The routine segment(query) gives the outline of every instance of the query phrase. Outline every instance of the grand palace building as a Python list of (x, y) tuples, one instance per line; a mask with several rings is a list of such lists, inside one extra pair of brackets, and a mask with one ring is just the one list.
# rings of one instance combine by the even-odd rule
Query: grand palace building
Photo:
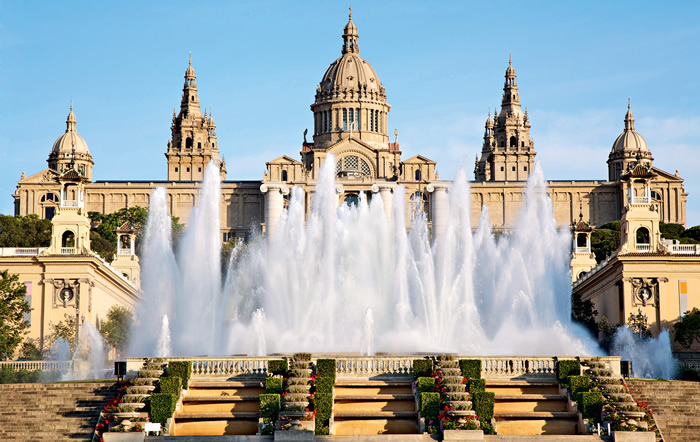
[[(221, 176), (221, 240), (244, 239), (254, 230), (273, 233), (294, 186), (304, 188), (308, 215), (321, 168), (330, 153), (335, 157), (338, 204), (353, 203), (361, 196), (382, 198), (387, 215), (392, 211), (393, 194), (401, 185), (405, 188), (407, 228), (414, 210), (425, 211), (434, 235), (446, 226), (447, 195), (451, 182), (439, 179), (435, 162), (421, 155), (403, 159), (397, 132), (390, 134), (388, 93), (374, 69), (360, 54), (358, 29), (350, 17), (342, 35), (341, 54), (321, 77), (311, 109), (313, 116), (313, 133), (310, 141), (305, 138), (298, 154), (282, 155), (266, 163), (266, 174), (256, 181), (228, 180), (212, 114), (201, 110), (195, 71), (191, 59), (186, 71), (179, 112), (172, 112), (171, 137), (165, 149), (167, 180), (118, 181), (93, 179), (94, 159), (85, 140), (79, 134), (72, 104), (65, 129), (48, 152), (48, 168), (28, 176), (23, 173), (13, 196), (16, 215), (34, 214), (54, 221), (52, 246), (35, 252), (36, 258), (18, 258), (14, 249), (2, 260), (33, 286), (37, 305), (52, 305), (53, 313), (32, 313), (43, 327), (31, 334), (42, 337), (50, 322), (60, 320), (66, 310), (88, 312), (91, 322), (111, 304), (118, 303), (132, 307), (138, 300), (139, 270), (128, 225), (117, 233), (127, 241), (111, 266), (90, 253), (88, 212), (110, 213), (134, 206), (148, 207), (153, 189), (160, 186), (167, 188), (169, 212), (186, 223), (193, 207), (197, 205), (205, 168), (212, 163)], [(607, 158), (607, 179), (548, 181), (548, 190), (557, 224), (571, 226), (575, 236), (571, 267), (575, 293), (594, 301), (599, 311), (614, 323), (625, 323), (628, 314), (643, 310), (651, 319), (656, 333), (678, 320), (687, 309), (700, 304), (700, 248), (665, 242), (659, 232), (659, 222), (686, 224), (686, 196), (681, 176), (655, 168), (651, 150), (636, 127), (629, 104)], [(477, 227), (483, 208), (487, 207), (494, 230), (512, 230), (525, 200), (526, 182), (535, 167), (536, 149), (530, 134), (532, 120), (521, 104), (515, 69), (510, 61), (506, 70), (501, 106), (485, 120), (482, 150), (476, 158), (471, 193), (473, 229)], [(590, 234), (593, 229), (614, 220), (622, 220), (622, 247), (598, 266), (590, 250)], [(65, 271), (58, 256), (68, 254), (71, 268)]]
[[(43, 218), (52, 218), (60, 201), (60, 187), (56, 178), (72, 164), (85, 181), (85, 204), (87, 211), (110, 213), (126, 207), (148, 206), (151, 192), (157, 186), (167, 187), (170, 213), (186, 222), (192, 207), (198, 204), (198, 192), (205, 168), (211, 160), (218, 166), (222, 180), (221, 218), (222, 240), (245, 236), (252, 228), (272, 229), (294, 185), (303, 187), (308, 201), (312, 199), (320, 168), (329, 153), (336, 156), (339, 202), (353, 200), (363, 193), (368, 197), (381, 196), (388, 207), (391, 203), (391, 195), (399, 185), (405, 186), (406, 199), (414, 198), (419, 209), (426, 210), (430, 222), (440, 223), (431, 207), (438, 206), (450, 184), (438, 178), (435, 162), (421, 155), (403, 159), (399, 143), (389, 134), (389, 114), (391, 110), (386, 90), (372, 66), (360, 56), (359, 35), (351, 16), (343, 31), (341, 54), (328, 68), (317, 87), (311, 110), (313, 114), (313, 137), (302, 144), (299, 154), (283, 155), (266, 163), (267, 171), (260, 181), (227, 180), (225, 162), (219, 148), (214, 119), (200, 108), (195, 71), (191, 63), (187, 67), (179, 112), (173, 114), (170, 139), (166, 148), (167, 181), (145, 180), (141, 181), (93, 180), (94, 159), (86, 141), (78, 134), (76, 118), (72, 108), (67, 120), (65, 133), (58, 137), (48, 155), (48, 168), (28, 176), (23, 174), (13, 195), (16, 215), (36, 214)], [(511, 229), (524, 200), (525, 183), (533, 169), (536, 157), (535, 142), (530, 138), (531, 118), (521, 105), (515, 69), (509, 62), (506, 72), (501, 107), (486, 119), (481, 152), (476, 161), (471, 185), (473, 223), (477, 223), (483, 206), (487, 207), (495, 230)], [(644, 139), (636, 130), (632, 114), (628, 107), (622, 132), (613, 143), (607, 162), (608, 179), (579, 181), (549, 181), (548, 186), (557, 223), (570, 226), (580, 214), (595, 227), (622, 217), (621, 175), (639, 156), (645, 164), (652, 165), (652, 153)], [(654, 168), (655, 178), (651, 185), (651, 196), (660, 208), (661, 222), (685, 224), (686, 194), (681, 176)], [(406, 204), (407, 211), (416, 209), (416, 204)]]

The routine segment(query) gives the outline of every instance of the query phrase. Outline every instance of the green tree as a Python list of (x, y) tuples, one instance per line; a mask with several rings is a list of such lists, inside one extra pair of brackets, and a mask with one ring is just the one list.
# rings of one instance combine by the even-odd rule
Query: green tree
[(36, 344), (33, 339), (28, 339), (22, 343), (20, 350), (20, 355), (18, 359), (28, 361), (36, 361), (43, 360), (44, 356)]
[(19, 282), (19, 276), (15, 274), (11, 274), (7, 270), (0, 272), (0, 357), (6, 359), (12, 356), (28, 331), (29, 323), (24, 319), (24, 315), (30, 312), (31, 308), (29, 304), (25, 299), (26, 291), (26, 286)]
[(700, 226), (694, 226), (684, 231), (681, 238), (681, 243), (700, 243)]
[(27, 216), (10, 216), (0, 215), (0, 247), (48, 247), (50, 243), (52, 228), (51, 221), (46, 219), (41, 219), (35, 214), (31, 214)]
[(64, 321), (61, 321), (56, 324), (51, 324), (51, 334), (49, 335), (48, 348), (52, 347), (55, 342), (62, 338), (69, 343), (71, 353), (74, 353), (76, 348), (76, 327), (75, 316), (66, 313), (64, 316)]
[(571, 314), (573, 319), (586, 327), (596, 338), (598, 334), (598, 325), (595, 318), (598, 312), (595, 308), (593, 303), (590, 299), (584, 301), (579, 293), (572, 293), (572, 310)]
[(697, 307), (685, 313), (682, 319), (674, 325), (674, 340), (682, 345), (683, 347), (688, 348), (695, 342), (700, 343), (700, 311)]
[(679, 240), (682, 236), (685, 230), (684, 226), (680, 224), (669, 223), (659, 222), (659, 229), (661, 234), (664, 239), (672, 239)]
[(598, 323), (598, 330), (600, 333), (600, 344), (605, 350), (610, 351), (613, 341), (614, 336), (619, 326), (611, 325), (605, 315), (601, 315), (600, 321)]
[(108, 310), (105, 320), (101, 322), (99, 330), (108, 345), (115, 349), (120, 356), (125, 351), (128, 345), (130, 336), (130, 331), (133, 321), (133, 313), (126, 307), (118, 305), (114, 305)]
[[(117, 249), (117, 235), (113, 232), (127, 222), (138, 232), (142, 231), (148, 217), (148, 209), (137, 206), (136, 207), (124, 208), (110, 214), (103, 214), (96, 212), (89, 212), (88, 215), (90, 217), (93, 227), (91, 231), (91, 249), (108, 261), (112, 261)], [(140, 233), (136, 234), (136, 245), (138, 249), (140, 242)]]

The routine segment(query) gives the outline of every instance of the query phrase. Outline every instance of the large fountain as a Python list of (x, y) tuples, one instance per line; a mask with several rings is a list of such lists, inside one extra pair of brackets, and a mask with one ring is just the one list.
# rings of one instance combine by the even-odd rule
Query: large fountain
[(525, 204), (512, 234), (494, 238), (486, 211), (482, 213), (476, 233), (472, 233), (470, 192), (464, 173), (460, 172), (449, 190), (449, 217), (445, 233), (432, 241), (424, 212), (415, 211), (409, 230), (404, 229), (406, 212), (404, 192), (400, 186), (394, 195), (392, 220), (386, 217), (381, 198), (360, 199), (358, 205), (337, 205), (334, 159), (329, 155), (321, 170), (310, 216), (305, 220), (303, 191), (296, 187), (273, 236), (255, 238), (234, 248), (224, 279), (220, 273), (220, 181), (215, 167), (207, 168), (201, 192), (201, 204), (193, 212), (176, 257), (171, 242), (171, 222), (167, 212), (165, 188), (157, 188), (153, 194), (142, 254), (144, 300), (137, 311), (137, 324), (130, 355), (170, 355), (264, 354), (293, 351), (376, 352), (453, 352), (484, 355), (591, 355), (601, 351), (586, 331), (570, 320), (570, 277), (569, 273), (570, 231), (556, 226), (541, 169), (537, 168), (528, 183)]

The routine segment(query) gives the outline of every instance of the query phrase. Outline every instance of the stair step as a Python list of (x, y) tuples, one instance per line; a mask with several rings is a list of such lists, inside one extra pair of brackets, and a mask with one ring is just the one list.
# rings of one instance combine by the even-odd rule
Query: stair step
[(336, 379), (335, 387), (380, 387), (389, 386), (412, 387), (412, 380), (381, 380), (349, 379)]
[(555, 400), (559, 401), (563, 400), (567, 400), (567, 396), (559, 394), (519, 394), (521, 395), (513, 394), (501, 394), (495, 393), (495, 400), (498, 401), (546, 401)]
[(493, 416), (497, 418), (514, 419), (578, 419), (578, 415), (577, 412), (570, 412), (565, 412), (495, 412)]
[(175, 419), (199, 419), (203, 420), (210, 419), (216, 420), (221, 419), (257, 419), (261, 413), (257, 412), (221, 412), (199, 413), (193, 413), (175, 412)]
[(378, 401), (401, 400), (414, 400), (414, 394), (378, 394), (374, 395), (346, 394), (345, 394), (335, 396), (335, 401), (345, 401), (349, 400), (360, 401)]
[(264, 387), (264, 379), (250, 379), (252, 380), (226, 381), (189, 381), (189, 389), (206, 388), (219, 388), (223, 389), (230, 388), (263, 387)]
[(259, 401), (259, 395), (243, 396), (193, 396), (189, 394), (183, 398), (183, 403), (194, 402), (232, 402), (255, 401)]
[(361, 419), (376, 418), (413, 418), (417, 417), (417, 412), (413, 411), (373, 411), (369, 412), (363, 411), (334, 411), (334, 419), (339, 419), (357, 418)]
[(523, 387), (521, 386), (530, 387), (550, 387), (559, 385), (556, 381), (535, 381), (513, 380), (486, 380), (486, 387)]

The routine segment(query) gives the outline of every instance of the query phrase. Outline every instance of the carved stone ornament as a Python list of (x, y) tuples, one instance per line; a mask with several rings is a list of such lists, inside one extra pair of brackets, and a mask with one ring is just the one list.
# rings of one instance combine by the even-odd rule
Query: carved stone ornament
[(643, 306), (651, 305), (653, 306), (658, 304), (658, 278), (629, 278), (629, 281), (632, 286), (633, 300), (633, 305), (636, 306), (640, 305)]

